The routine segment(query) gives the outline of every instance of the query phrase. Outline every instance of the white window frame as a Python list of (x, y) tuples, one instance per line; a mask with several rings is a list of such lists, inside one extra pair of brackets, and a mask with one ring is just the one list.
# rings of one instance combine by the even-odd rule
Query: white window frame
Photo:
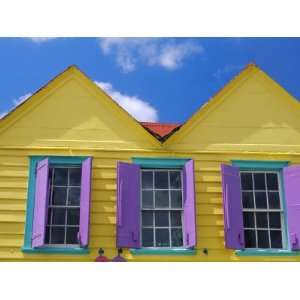
[[(280, 230), (272, 229), (276, 231), (281, 231), (282, 243), (282, 248), (257, 248), (259, 247), (253, 248), (244, 248), (250, 250), (256, 249), (257, 250), (282, 250), (287, 249), (288, 242), (287, 235), (287, 227), (285, 215), (285, 207), (283, 199), (282, 180), (280, 171), (271, 170), (265, 169), (267, 170), (256, 170), (250, 169), (248, 170), (244, 169), (240, 171), (240, 178), (242, 173), (252, 173), (252, 190), (243, 190), (241, 184), (241, 192), (252, 192), (253, 194), (254, 208), (243, 208), (243, 201), (241, 196), (242, 204), (242, 212), (254, 212), (254, 228), (247, 227), (243, 227), (243, 230), (255, 230), (256, 244), (257, 246), (258, 244), (257, 230), (268, 230), (268, 237), (270, 246), (271, 246), (271, 242), (269, 221), (269, 217), (267, 218), (268, 222), (268, 228), (256, 228), (256, 212), (267, 212), (265, 213), (274, 212), (280, 212), (281, 228)], [(255, 191), (262, 191), (266, 192), (267, 205), (266, 209), (257, 209), (256, 206), (255, 195)], [(262, 172), (265, 176), (266, 189), (262, 190), (254, 190), (254, 178), (253, 174)], [(280, 209), (270, 209), (269, 206), (268, 192), (279, 192)], [(268, 190), (267, 186), (266, 173), (272, 173), (277, 175), (278, 186), (278, 190)]]
[[(182, 228), (182, 240), (184, 236), (184, 198), (183, 175), (183, 170), (176, 168), (141, 168), (140, 171), (140, 221), (141, 219), (140, 226), (140, 239), (142, 248), (147, 249), (172, 249), (177, 248), (175, 249), (185, 248), (183, 239), (182, 242), (182, 246), (176, 246), (172, 247), (172, 241), (171, 228)], [(161, 229), (168, 229), (169, 233), (169, 247), (162, 247), (158, 246), (148, 247), (142, 245), (142, 232), (143, 228), (153, 228), (153, 244), (156, 245), (156, 235), (155, 216), (154, 211), (165, 211), (169, 212), (168, 216), (169, 218), (169, 226), (161, 227), (161, 226), (157, 228)], [(168, 191), (169, 201), (169, 208), (155, 208), (155, 191)], [(159, 172), (162, 171), (168, 172), (168, 189), (155, 189), (155, 172)], [(176, 171), (180, 172), (181, 178), (181, 189), (171, 189), (170, 180), (170, 171)], [(182, 208), (171, 208), (171, 191), (178, 191), (181, 190), (182, 195)], [(142, 198), (142, 191), (153, 191), (153, 208), (143, 208), (142, 203), (143, 199)], [(142, 184), (142, 172), (153, 172), (153, 184), (152, 189), (148, 188), (149, 189), (143, 189)], [(153, 226), (146, 227), (142, 225), (142, 211), (152, 211), (153, 213), (152, 218), (153, 222)], [(182, 226), (171, 226), (171, 221), (170, 212), (173, 211), (181, 211), (181, 222)]]

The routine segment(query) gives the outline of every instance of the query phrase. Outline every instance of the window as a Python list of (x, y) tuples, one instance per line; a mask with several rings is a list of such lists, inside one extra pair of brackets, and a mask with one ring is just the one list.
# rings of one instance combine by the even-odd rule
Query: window
[(183, 247), (183, 205), (182, 201), (183, 197), (182, 180), (182, 170), (177, 170), (151, 169), (153, 170), (143, 169), (141, 173), (141, 220), (142, 228), (141, 232), (142, 238), (142, 247)]
[(245, 248), (283, 248), (284, 242), (284, 214), (280, 191), (280, 187), (279, 172), (269, 172), (257, 171), (253, 172), (247, 171), (240, 171), (242, 195), (243, 219), (245, 242)]
[(128, 163), (118, 162), (117, 171), (117, 247), (124, 248), (130, 248), (138, 254), (147, 254), (143, 251), (149, 250), (152, 253), (159, 250), (172, 255), (180, 253), (194, 253), (193, 249), (196, 244), (196, 225), (195, 202), (194, 175), (194, 164), (193, 160), (185, 159), (136, 158), (133, 163)]
[(48, 207), (48, 219), (46, 227), (46, 238), (45, 245), (66, 246), (78, 246), (79, 219), (80, 215), (80, 200), (81, 170), (81, 166), (75, 166), (71, 167), (63, 166), (50, 166), (49, 173), (49, 181), (50, 189)]
[(291, 251), (300, 250), (300, 228), (299, 224), (300, 216), (300, 165), (290, 165), (285, 161), (245, 161), (239, 160), (233, 162), (233, 166), (221, 164), (223, 206), (224, 210), (224, 226), (225, 246), (230, 249), (243, 250), (236, 253), (239, 255), (258, 255), (262, 253), (269, 255), (279, 255), (283, 254), (292, 255)]
[(83, 249), (88, 247), (89, 227), (89, 215), (91, 188), (92, 157), (58, 157), (54, 156), (46, 157), (33, 156), (30, 160), (30, 167), (26, 224), (25, 236), (23, 252), (41, 252), (84, 253)]

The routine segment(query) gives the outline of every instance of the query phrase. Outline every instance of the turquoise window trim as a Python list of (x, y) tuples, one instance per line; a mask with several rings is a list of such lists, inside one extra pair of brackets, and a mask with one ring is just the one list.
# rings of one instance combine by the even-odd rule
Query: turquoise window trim
[(298, 251), (294, 251), (283, 249), (248, 249), (244, 250), (236, 250), (235, 253), (238, 256), (299, 256), (300, 254), (300, 252)]
[(130, 249), (130, 252), (134, 255), (165, 255), (174, 256), (172, 255), (185, 256), (196, 255), (197, 252), (196, 249), (188, 248), (172, 248), (168, 249), (150, 248), (141, 248), (139, 249)]
[(240, 168), (240, 170), (246, 170), (250, 169), (259, 170), (266, 170), (264, 169), (273, 170), (280, 170), (284, 167), (288, 165), (290, 163), (287, 161), (273, 161), (255, 160), (232, 160), (232, 165)]
[[(79, 253), (76, 248), (57, 248), (52, 247), (42, 248), (31, 248), (31, 241), (33, 222), (34, 207), (35, 185), (36, 180), (35, 175), (36, 166), (38, 162), (48, 157), (50, 164), (63, 164), (70, 165), (81, 164), (87, 157), (80, 156), (76, 157), (66, 156), (29, 156), (30, 161), (29, 168), (29, 174), (28, 187), (27, 198), (26, 219), (24, 239), (24, 245), (22, 249), (23, 253), (54, 253), (65, 253), (72, 254), (71, 249), (75, 250), (74, 254), (75, 253)], [(85, 248), (78, 248), (83, 254), (87, 253)]]
[(80, 255), (85, 254), (87, 254), (91, 251), (87, 248), (78, 248), (80, 247), (74, 248), (65, 248), (55, 247), (33, 248), (29, 248), (23, 247), (22, 250), (22, 252), (27, 253), (36, 253), (57, 254), (76, 254)]
[(289, 165), (289, 161), (276, 161), (254, 160), (232, 160), (231, 162), (233, 166), (239, 167), (240, 171), (248, 171), (246, 170), (255, 171), (264, 170), (271, 171), (275, 171), (280, 172), (280, 195), (283, 203), (284, 215), (285, 229), (284, 233), (286, 237), (285, 246), (283, 249), (251, 249), (237, 250), (235, 255), (242, 256), (288, 256), (299, 255), (297, 251), (292, 251), (290, 245), (288, 230), (287, 214), (285, 197), (284, 188), (284, 184), (282, 170), (285, 167)]
[(190, 160), (191, 159), (185, 158), (160, 158), (162, 157), (157, 158), (141, 157), (133, 157), (132, 159), (133, 163), (140, 165), (143, 168), (183, 168), (186, 162)]

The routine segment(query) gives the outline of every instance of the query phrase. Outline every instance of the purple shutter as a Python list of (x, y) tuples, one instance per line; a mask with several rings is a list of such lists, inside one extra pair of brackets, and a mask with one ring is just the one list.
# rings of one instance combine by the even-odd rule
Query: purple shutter
[(79, 238), (79, 242), (81, 247), (86, 247), (88, 246), (89, 236), (89, 220), (90, 210), (91, 188), (91, 182), (92, 162), (92, 158), (90, 157), (85, 160), (84, 160), (82, 164), (81, 177), (81, 181), (80, 204), (80, 217)]
[(140, 248), (140, 169), (138, 165), (118, 162), (117, 169), (117, 239), (116, 243), (118, 248)]
[(300, 250), (300, 165), (295, 165), (283, 168), (284, 186), (287, 214), (288, 228), (289, 238), (291, 245), (292, 250)]
[(227, 165), (221, 165), (222, 181), (223, 202), (224, 214), (224, 224), (225, 246), (232, 249), (243, 249), (245, 246), (242, 209), (241, 190), (239, 168)]
[(47, 219), (48, 209), (48, 196), (49, 184), (48, 180), (49, 170), (49, 162), (47, 158), (37, 163), (36, 173), (35, 196), (34, 217), (33, 221), (32, 242), (32, 247), (40, 247), (44, 245), (45, 241), (45, 230)]
[(195, 194), (194, 171), (194, 160), (189, 160), (185, 165), (183, 170), (183, 174), (184, 204), (184, 235), (183, 239), (185, 247), (196, 247), (196, 227)]

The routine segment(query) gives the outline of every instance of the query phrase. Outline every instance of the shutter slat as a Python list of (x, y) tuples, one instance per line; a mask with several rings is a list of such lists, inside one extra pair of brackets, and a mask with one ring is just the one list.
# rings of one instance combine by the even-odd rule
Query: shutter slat
[(224, 218), (224, 225), (225, 247), (233, 249), (243, 249), (245, 246), (243, 224), (242, 206), (241, 191), (240, 179), (239, 168), (227, 165), (221, 164), (222, 182), (222, 194), (223, 198)]
[(140, 248), (140, 169), (138, 165), (118, 162), (117, 169), (117, 239), (116, 243), (118, 248)]
[(287, 167), (283, 168), (284, 188), (287, 213), (288, 232), (292, 250), (300, 250), (300, 199), (299, 194), (300, 196), (300, 165), (294, 165)]
[(89, 236), (89, 228), (90, 210), (91, 188), (91, 182), (92, 162), (92, 158), (90, 157), (85, 160), (84, 160), (82, 164), (81, 177), (81, 181), (80, 204), (80, 215), (79, 238), (79, 242), (81, 247), (86, 247), (88, 246)]
[(195, 192), (194, 169), (194, 161), (190, 159), (185, 165), (183, 171), (183, 177), (184, 199), (184, 234), (183, 241), (185, 247), (196, 247), (196, 224), (195, 201)]
[(35, 194), (34, 217), (33, 221), (32, 242), (32, 247), (37, 248), (35, 247), (40, 247), (44, 246), (45, 240), (45, 235), (47, 219), (48, 209), (48, 202), (49, 180), (49, 162), (47, 158), (37, 163), (36, 173)]

